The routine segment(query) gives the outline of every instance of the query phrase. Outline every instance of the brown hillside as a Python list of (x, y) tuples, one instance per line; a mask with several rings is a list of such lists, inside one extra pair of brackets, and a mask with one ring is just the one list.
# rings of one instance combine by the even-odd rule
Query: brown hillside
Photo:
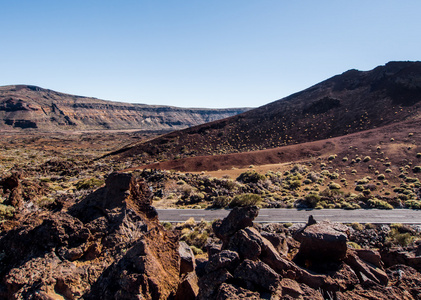
[(235, 153), (260, 150), (332, 138), (384, 126), (398, 122), (417, 119), (420, 115), (421, 97), (421, 62), (391, 62), (383, 66), (378, 67), (370, 71), (350, 70), (288, 97), (236, 116), (168, 134), (148, 142), (143, 142), (119, 152), (124, 160), (130, 157), (141, 163), (194, 156)]
[[(273, 166), (277, 164), (300, 162), (313, 162), (317, 159), (325, 159), (331, 155), (335, 155), (339, 158), (336, 159), (335, 166), (341, 165), (343, 167), (350, 165), (350, 161), (346, 162), (339, 163), (343, 157), (347, 157), (351, 160), (357, 153), (360, 156), (370, 155), (374, 157), (381, 156), (387, 157), (390, 162), (397, 166), (401, 166), (406, 164), (409, 157), (413, 159), (417, 153), (421, 151), (417, 145), (421, 145), (421, 135), (418, 130), (421, 126), (421, 119), (395, 123), (394, 124), (370, 130), (329, 139), (257, 151), (220, 155), (200, 156), (162, 162), (138, 167), (142, 168), (173, 170), (187, 172), (215, 171), (224, 170), (222, 173), (227, 174), (226, 170), (232, 170), (233, 175), (238, 176), (242, 169), (247, 168), (251, 165), (255, 166), (270, 165), (270, 169), (274, 170), (280, 166)], [(381, 147), (381, 151), (377, 151), (377, 147)], [(358, 168), (358, 165), (353, 165), (353, 168)]]
[(244, 108), (223, 109), (181, 108), (166, 106), (157, 106), (106, 101), (98, 99), (66, 94), (33, 86), (21, 85), (0, 87), (0, 130), (21, 129), (31, 129), (40, 131), (83, 130), (115, 130), (128, 129), (172, 131), (228, 117), (249, 110)]

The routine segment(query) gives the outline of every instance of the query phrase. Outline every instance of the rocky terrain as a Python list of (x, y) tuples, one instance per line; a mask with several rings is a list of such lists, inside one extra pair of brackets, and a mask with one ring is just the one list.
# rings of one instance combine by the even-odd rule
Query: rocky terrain
[[(105, 131), (98, 121), (112, 103), (119, 128), (126, 128), (122, 112), (127, 105), (71, 96), (27, 86), (12, 87), (17, 98), (2, 103), (3, 113), (16, 117), (2, 132), (0, 159), (0, 299), (421, 299), (421, 227), (416, 225), (390, 224), (335, 224), (325, 220), (303, 220), (303, 224), (258, 224), (253, 222), (261, 207), (366, 209), (421, 208), (421, 149), (419, 83), (420, 63), (394, 62), (367, 72), (349, 71), (295, 95), (241, 115), (160, 136), (163, 127), (143, 127), (139, 130)], [(192, 219), (180, 224), (160, 223), (154, 207), (232, 208), (227, 219), (207, 222)], [(108, 108), (91, 111), (91, 115), (75, 125), (67, 123), (75, 104), (84, 101)], [(33, 113), (44, 115), (36, 124), (15, 121)], [(130, 118), (137, 109), (130, 108)], [(68, 131), (76, 125), (80, 130)]]
[(421, 62), (391, 62), (370, 71), (351, 70), (326, 80), (298, 93), (230, 118), (171, 133), (148, 142), (130, 146), (119, 154), (123, 160), (132, 159), (141, 164), (162, 160), (195, 156), (248, 152), (327, 139), (376, 128), (404, 121), (419, 120), (421, 104)]
[[(213, 224), (189, 222), (175, 225), (160, 224), (152, 202), (150, 189), (142, 179), (127, 173), (112, 173), (107, 177), (105, 185), (76, 201), (59, 201), (48, 207), (36, 208), (26, 200), (10, 196), (10, 200), (17, 211), (13, 217), (1, 223), (0, 240), (0, 297), (4, 299), (380, 299), (421, 299), (421, 265), (420, 261), (421, 247), (417, 240), (420, 236), (421, 228), (394, 224), (390, 226), (333, 224), (328, 221), (318, 222), (310, 217), (307, 225), (275, 224), (260, 225), (252, 223), (259, 210), (256, 206), (236, 208), (223, 220), (216, 220)], [(22, 183), (18, 175), (1, 182), (2, 187), (17, 196)]]
[(124, 129), (151, 130), (162, 130), (171, 131), (209, 122), (235, 115), (249, 110), (245, 108), (221, 109), (181, 108), (166, 106), (122, 103), (66, 94), (34, 86), (24, 85), (0, 86), (0, 130), (27, 129), (35, 129), (39, 131), (56, 131), (69, 130), (73, 131), (84, 130), (120, 130)]

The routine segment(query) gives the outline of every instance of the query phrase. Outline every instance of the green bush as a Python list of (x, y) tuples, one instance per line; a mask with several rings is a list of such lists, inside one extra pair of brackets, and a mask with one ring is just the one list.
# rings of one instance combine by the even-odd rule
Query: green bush
[(406, 201), (405, 202), (405, 206), (412, 209), (421, 209), (421, 201), (415, 200), (408, 200)]
[(379, 174), (377, 178), (379, 180), (384, 180), (385, 179), (385, 175), (383, 174)]
[(320, 195), (316, 193), (311, 193), (307, 195), (306, 194), (305, 199), (309, 206), (313, 207), (314, 208), (316, 207), (321, 199)]
[(76, 185), (75, 184), (77, 190), (90, 189), (97, 187), (98, 187), (104, 184), (104, 180), (101, 180), (97, 178), (93, 177), (94, 178), (83, 179), (77, 182)]
[(329, 184), (329, 188), (333, 190), (339, 190), (341, 187), (341, 185), (337, 183), (336, 183), (333, 182)]
[(228, 206), (231, 200), (231, 198), (227, 196), (218, 196), (213, 198), (212, 207), (217, 208), (224, 208)]
[(255, 171), (247, 171), (243, 173), (242, 173), (238, 176), (236, 180), (243, 183), (256, 183), (261, 180), (264, 180), (266, 177), (264, 175), (260, 174)]
[(371, 160), (371, 157), (369, 156), (365, 156), (363, 160), (363, 162), (367, 162)]
[(355, 222), (351, 224), (351, 226), (354, 230), (361, 231), (364, 229), (364, 225), (363, 225), (359, 223)]
[(256, 194), (246, 193), (248, 194), (243, 194), (235, 196), (229, 204), (230, 209), (231, 208), (236, 207), (240, 207), (253, 206), (258, 205), (261, 201), (262, 200), (260, 196)]
[(12, 206), (0, 204), (0, 220), (2, 220), (8, 218), (12, 218), (15, 212), (15, 208)]
[(415, 173), (421, 173), (421, 166), (416, 166), (411, 170)]
[(397, 244), (403, 247), (405, 247), (409, 245), (414, 241), (415, 237), (410, 234), (409, 232), (401, 233), (399, 230), (399, 228), (395, 227), (396, 228), (392, 228), (387, 238), (387, 242), (389, 242), (393, 244)]
[(393, 209), (393, 206), (386, 202), (387, 201), (380, 200), (376, 198), (372, 198), (367, 201), (367, 203), (368, 205), (373, 208), (384, 209)]
[(349, 248), (356, 249), (361, 249), (361, 246), (354, 242), (350, 241), (348, 243), (347, 241), (347, 245)]

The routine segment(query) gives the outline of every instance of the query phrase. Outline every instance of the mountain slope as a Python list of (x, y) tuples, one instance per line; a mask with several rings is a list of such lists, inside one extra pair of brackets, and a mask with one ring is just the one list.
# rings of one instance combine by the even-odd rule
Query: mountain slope
[(114, 102), (85, 97), (71, 95), (40, 88), (35, 86), (21, 85), (0, 87), (0, 129), (32, 128), (45, 131), (62, 130), (123, 129), (156, 130), (176, 130), (232, 116), (244, 112), (247, 108), (220, 109), (184, 108)]
[(326, 80), (305, 90), (269, 104), (230, 118), (201, 125), (165, 135), (154, 140), (128, 147), (120, 154), (123, 158), (134, 157), (141, 162), (152, 161), (157, 158), (164, 159), (193, 156), (245, 152), (326, 139), (387, 125), (400, 121), (416, 119), (420, 117), (421, 95), (421, 62), (390, 62), (384, 66), (380, 66), (370, 71), (351, 70)]

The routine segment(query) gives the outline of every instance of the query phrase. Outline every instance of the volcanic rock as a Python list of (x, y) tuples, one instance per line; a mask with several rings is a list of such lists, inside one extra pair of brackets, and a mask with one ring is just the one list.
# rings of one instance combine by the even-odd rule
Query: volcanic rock
[(178, 236), (163, 229), (150, 206), (151, 200), (149, 190), (143, 182), (127, 174), (114, 174), (106, 180), (106, 186), (97, 190), (66, 211), (52, 213), (41, 211), (28, 214), (21, 225), (0, 234), (0, 252), (2, 256), (0, 268), (0, 299), (40, 299), (36, 297), (75, 299), (130, 299), (134, 298), (163, 299), (175, 296), (179, 285), (180, 267)]
[(260, 261), (254, 261), (246, 259), (237, 267), (233, 274), (235, 278), (245, 281), (246, 285), (251, 289), (262, 289), (268, 291), (274, 292), (280, 280), (280, 276), (271, 268), (266, 264)]
[(301, 242), (298, 256), (302, 259), (319, 262), (322, 261), (339, 261), (344, 259), (346, 255), (348, 237), (346, 233), (348, 229), (347, 227), (339, 224), (334, 224), (328, 221), (322, 221), (324, 222), (316, 223), (312, 222), (311, 225), (306, 226), (303, 230), (295, 234), (294, 238)]
[(195, 267), (196, 267), (194, 254), (189, 245), (183, 241), (179, 241), (179, 253), (181, 262), (180, 263), (180, 274), (185, 274), (194, 271)]
[(195, 300), (198, 295), (199, 291), (198, 280), (196, 273), (192, 272), (185, 274), (182, 278), (177, 290), (177, 292), (175, 296), (175, 300)]
[(239, 230), (253, 225), (253, 220), (257, 217), (259, 209), (255, 206), (250, 207), (235, 207), (226, 218), (221, 221), (219, 220), (213, 223), (212, 227), (216, 236), (223, 241), (226, 241), (234, 234)]

